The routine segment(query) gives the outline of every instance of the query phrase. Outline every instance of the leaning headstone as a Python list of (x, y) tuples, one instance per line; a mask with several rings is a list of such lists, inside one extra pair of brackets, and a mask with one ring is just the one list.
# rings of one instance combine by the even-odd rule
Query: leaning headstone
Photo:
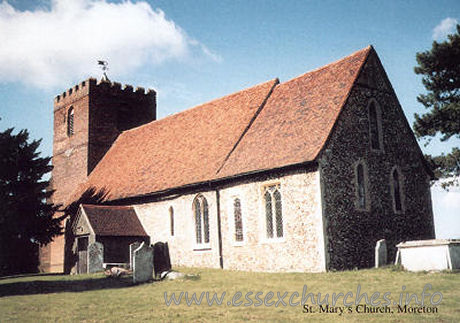
[(387, 251), (386, 240), (382, 239), (378, 241), (377, 242), (375, 249), (375, 266), (376, 268), (381, 267), (387, 264)]
[(137, 241), (129, 245), (130, 263), (130, 267), (131, 271), (133, 269), (133, 265), (134, 251), (139, 248), (139, 247), (141, 244), (142, 243)]
[(91, 273), (99, 272), (104, 270), (103, 265), (104, 252), (104, 248), (102, 244), (98, 242), (94, 242), (88, 246), (88, 272)]
[(153, 262), (154, 258), (153, 253), (153, 247), (149, 246), (144, 242), (134, 251), (133, 264), (133, 283), (140, 283), (152, 280), (153, 276)]
[(158, 242), (154, 244), (154, 269), (156, 278), (160, 277), (161, 273), (165, 272), (169, 272), (171, 269), (170, 257), (169, 252), (169, 248), (168, 243)]

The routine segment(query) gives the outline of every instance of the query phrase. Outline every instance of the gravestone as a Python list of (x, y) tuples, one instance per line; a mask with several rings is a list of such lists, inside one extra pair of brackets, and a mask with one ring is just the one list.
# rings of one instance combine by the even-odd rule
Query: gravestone
[(130, 267), (131, 271), (133, 269), (133, 265), (134, 251), (139, 248), (139, 247), (141, 244), (142, 243), (137, 241), (129, 245), (129, 255)]
[(153, 276), (153, 259), (154, 261), (153, 246), (148, 246), (145, 242), (141, 242), (143, 243), (134, 251), (133, 264), (133, 283), (140, 283), (152, 280)]
[(98, 242), (94, 242), (88, 246), (88, 273), (93, 273), (103, 271), (104, 246), (100, 243)]
[(169, 247), (167, 242), (165, 243), (161, 242), (157, 242), (154, 246), (154, 267), (155, 275), (156, 277), (160, 277), (161, 273), (166, 271), (170, 271), (171, 269), (170, 257), (169, 252)]
[(387, 249), (386, 240), (382, 239), (378, 241), (377, 242), (375, 249), (375, 266), (376, 268), (381, 267), (387, 264)]

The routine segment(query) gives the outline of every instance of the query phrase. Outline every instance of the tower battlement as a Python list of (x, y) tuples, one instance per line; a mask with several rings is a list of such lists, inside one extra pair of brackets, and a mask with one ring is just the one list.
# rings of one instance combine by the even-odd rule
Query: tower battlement
[(142, 96), (155, 98), (156, 94), (156, 91), (152, 89), (146, 89), (143, 87), (134, 87), (128, 84), (123, 85), (118, 82), (114, 82), (103, 80), (97, 80), (94, 78), (89, 78), (70, 88), (55, 97), (54, 104), (59, 106), (67, 104), (82, 97), (83, 96), (88, 95), (91, 90), (100, 90), (106, 92), (112, 96), (125, 96), (141, 98)]

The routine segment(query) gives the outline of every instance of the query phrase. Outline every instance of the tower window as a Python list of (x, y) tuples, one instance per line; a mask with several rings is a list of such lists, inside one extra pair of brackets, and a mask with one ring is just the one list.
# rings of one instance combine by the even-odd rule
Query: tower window
[(207, 201), (205, 197), (199, 194), (195, 199), (193, 203), (193, 208), (195, 220), (196, 242), (198, 244), (208, 244), (210, 240), (209, 237), (209, 222), (208, 205)]
[(73, 135), (74, 133), (74, 108), (72, 107), (68, 110), (67, 121), (67, 134), (69, 137)]
[(264, 197), (265, 207), (266, 229), (266, 237), (270, 239), (277, 238), (282, 238), (284, 234), (283, 229), (282, 205), (280, 189), (280, 184), (276, 185), (272, 185), (265, 188)]

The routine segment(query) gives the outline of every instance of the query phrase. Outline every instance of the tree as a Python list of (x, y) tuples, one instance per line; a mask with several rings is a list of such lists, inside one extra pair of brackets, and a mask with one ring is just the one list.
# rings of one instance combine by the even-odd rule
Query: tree
[(53, 192), (47, 189), (50, 182), (41, 178), (51, 171), (50, 158), (41, 158), (38, 149), (41, 140), (35, 140), (29, 143), (29, 133), (24, 129), (14, 136), (12, 128), (0, 133), (0, 275), (10, 274), (31, 271), (38, 262), (37, 254), (39, 245), (44, 245), (50, 242), (53, 238), (61, 233), (61, 219), (52, 217), (59, 206), (47, 202), (51, 196)]
[[(423, 52), (417, 53), (416, 57), (418, 65), (414, 69), (416, 74), (424, 75), (422, 81), (428, 93), (417, 96), (418, 101), (424, 105), (429, 111), (423, 115), (415, 114), (414, 130), (417, 137), (433, 137), (441, 133), (441, 141), (446, 141), (452, 137), (460, 138), (460, 25), (456, 25), (456, 33), (449, 35), (447, 40), (439, 43), (434, 40), (431, 50)], [(437, 178), (443, 178), (448, 179), (441, 185), (445, 188), (454, 184), (458, 185), (458, 177), (460, 174), (460, 148), (454, 147), (450, 153), (437, 156), (426, 156), (429, 163), (433, 168)]]

